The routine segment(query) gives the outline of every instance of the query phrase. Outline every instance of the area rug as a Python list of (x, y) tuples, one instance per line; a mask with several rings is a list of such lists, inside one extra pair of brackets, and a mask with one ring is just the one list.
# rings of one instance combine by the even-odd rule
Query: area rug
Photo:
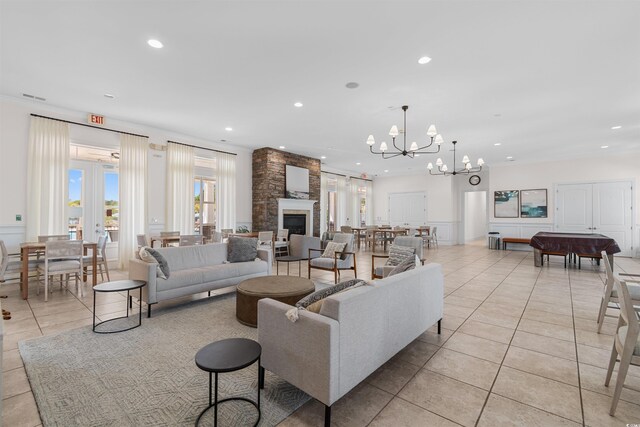
[[(208, 404), (208, 374), (195, 366), (194, 357), (198, 350), (211, 342), (225, 338), (238, 337), (256, 339), (258, 330), (240, 324), (235, 318), (235, 293), (184, 304), (168, 310), (158, 310), (151, 319), (143, 318), (142, 327), (118, 334), (102, 335), (93, 333), (90, 326), (19, 343), (19, 348), (44, 426), (193, 426), (198, 415)], [(261, 392), (262, 426), (275, 426), (308, 400), (309, 396), (267, 371), (265, 387)], [(255, 400), (257, 391), (257, 363), (240, 371), (219, 375), (219, 397), (242, 396)], [(221, 426), (253, 425), (257, 417), (257, 410), (246, 402), (229, 402), (221, 405), (218, 414), (218, 421)], [(213, 425), (213, 408), (201, 419), (201, 425)]]

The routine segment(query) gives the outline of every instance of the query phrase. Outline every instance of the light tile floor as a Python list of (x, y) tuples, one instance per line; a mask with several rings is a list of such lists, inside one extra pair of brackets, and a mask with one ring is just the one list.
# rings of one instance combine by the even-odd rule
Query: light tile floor
[[(603, 386), (616, 323), (614, 318), (607, 319), (601, 335), (595, 332), (595, 320), (602, 291), (603, 269), (586, 262), (581, 271), (572, 266), (565, 270), (560, 260), (535, 269), (531, 252), (488, 250), (480, 243), (470, 245), (434, 248), (427, 251), (428, 261), (442, 264), (445, 277), (445, 311), (441, 336), (432, 328), (404, 349), (336, 404), (333, 410), (333, 426), (493, 426), (514, 425), (565, 426), (623, 426), (628, 423), (640, 423), (640, 392), (624, 390), (615, 418), (607, 415), (613, 388)], [(47, 303), (31, 289), (29, 301), (20, 300), (17, 284), (2, 285), (2, 293), (10, 296), (1, 302), (12, 314), (12, 319), (4, 322), (3, 383), (3, 423), (8, 426), (38, 426), (40, 419), (17, 347), (19, 341), (92, 324), (92, 292), (80, 298), (70, 292), (54, 291)], [(323, 406), (313, 399), (283, 422), (282, 426), (323, 426)], [(126, 297), (120, 294), (100, 294), (96, 310), (99, 320), (123, 315)], [(371, 252), (361, 248), (357, 258), (360, 277), (370, 278)], [(640, 272), (640, 259), (616, 258), (616, 270)], [(626, 383), (640, 387), (640, 368), (632, 367)], [(332, 273), (312, 271), (312, 279), (333, 281)], [(113, 271), (111, 280), (126, 278), (126, 272)], [(298, 265), (292, 262), (290, 275), (298, 275)], [(193, 298), (184, 298), (163, 305), (181, 304)], [(342, 278), (350, 278), (352, 273), (346, 271)]]

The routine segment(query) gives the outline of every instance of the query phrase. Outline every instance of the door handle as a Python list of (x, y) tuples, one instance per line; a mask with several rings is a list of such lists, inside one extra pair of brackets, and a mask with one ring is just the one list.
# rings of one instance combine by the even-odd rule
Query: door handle
[(594, 229), (591, 227), (586, 228), (589, 230), (590, 230)]

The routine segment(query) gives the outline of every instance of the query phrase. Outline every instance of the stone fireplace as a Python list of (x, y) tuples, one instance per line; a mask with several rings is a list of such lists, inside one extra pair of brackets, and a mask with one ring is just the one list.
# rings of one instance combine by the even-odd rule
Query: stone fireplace
[[(288, 228), (285, 225), (285, 216), (289, 222), (295, 226), (296, 230), (289, 227), (289, 234), (303, 234), (311, 236), (313, 235), (314, 214), (314, 208), (315, 200), (310, 200), (292, 199), (280, 198), (278, 201), (278, 229)], [(303, 228), (303, 232), (299, 231)]]

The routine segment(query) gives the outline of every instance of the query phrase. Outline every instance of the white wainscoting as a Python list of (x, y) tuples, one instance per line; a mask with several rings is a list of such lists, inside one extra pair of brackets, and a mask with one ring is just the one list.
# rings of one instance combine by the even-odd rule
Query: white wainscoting
[(0, 240), (3, 240), (6, 246), (9, 253), (18, 253), (20, 249), (20, 244), (25, 242), (26, 230), (26, 225), (0, 225)]
[[(551, 232), (553, 231), (553, 223), (530, 223), (522, 222), (516, 223), (490, 222), (489, 229), (491, 231), (499, 232), (504, 239), (504, 237), (523, 238), (531, 238), (537, 233), (542, 231)], [(508, 247), (509, 250), (522, 250), (533, 251), (531, 247), (522, 244), (518, 245), (513, 244)]]
[(428, 224), (431, 227), (437, 226), (437, 230), (438, 244), (447, 245), (458, 245), (458, 232), (459, 222), (445, 222), (429, 221)]

